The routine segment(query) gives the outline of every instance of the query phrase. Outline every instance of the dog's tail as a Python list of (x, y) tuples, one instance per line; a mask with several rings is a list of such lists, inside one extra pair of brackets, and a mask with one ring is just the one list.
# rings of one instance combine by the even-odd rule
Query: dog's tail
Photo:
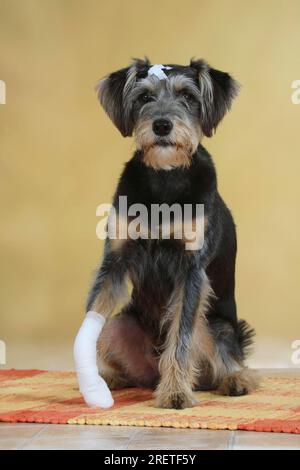
[(255, 330), (244, 320), (240, 320), (238, 321), (237, 332), (237, 338), (240, 349), (242, 353), (243, 359), (246, 359), (252, 351), (253, 339), (255, 335)]

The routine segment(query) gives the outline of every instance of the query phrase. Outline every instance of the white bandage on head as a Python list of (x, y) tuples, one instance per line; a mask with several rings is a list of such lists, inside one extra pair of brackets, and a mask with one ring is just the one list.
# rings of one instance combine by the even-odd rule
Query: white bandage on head
[(154, 75), (161, 80), (167, 79), (168, 77), (163, 70), (168, 70), (172, 69), (172, 67), (161, 65), (163, 64), (156, 64), (152, 66), (151, 66), (148, 71), (148, 76)]
[(86, 316), (80, 328), (75, 340), (74, 347), (74, 357), (79, 387), (85, 401), (90, 406), (98, 406), (102, 408), (110, 408), (114, 403), (111, 393), (105, 381), (99, 374), (97, 364), (97, 342), (105, 322), (105, 318), (100, 314), (93, 311), (89, 311)]

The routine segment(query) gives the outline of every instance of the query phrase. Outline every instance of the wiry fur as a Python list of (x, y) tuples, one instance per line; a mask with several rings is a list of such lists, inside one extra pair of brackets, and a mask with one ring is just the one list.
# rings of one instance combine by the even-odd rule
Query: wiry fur
[[(119, 210), (118, 197), (126, 195), (128, 206), (140, 202), (151, 212), (151, 204), (193, 204), (205, 204), (205, 225), (204, 244), (192, 251), (185, 250), (184, 240), (174, 236), (169, 239), (129, 239), (113, 240), (107, 237), (103, 261), (96, 275), (87, 303), (87, 310), (95, 309), (108, 319), (98, 343), (100, 370), (111, 387), (142, 386), (156, 388), (156, 404), (161, 407), (182, 408), (196, 404), (192, 391), (212, 389), (227, 395), (237, 395), (251, 392), (258, 384), (256, 376), (243, 365), (255, 331), (243, 320), (237, 320), (234, 292), (235, 282), (236, 234), (232, 216), (218, 192), (216, 174), (212, 159), (200, 142), (204, 135), (211, 136), (228, 110), (238, 90), (238, 84), (229, 74), (215, 70), (202, 60), (192, 61), (189, 66), (169, 64), (170, 69), (165, 69), (168, 80), (160, 80), (155, 76), (148, 76), (150, 61), (137, 59), (130, 66), (109, 75), (97, 85), (100, 103), (124, 137), (134, 135), (137, 149), (122, 173), (114, 198), (115, 210)], [(124, 290), (127, 275), (133, 286), (130, 299), (117, 316), (110, 317)], [(153, 123), (158, 119), (167, 121), (168, 132), (158, 135)], [(128, 220), (122, 220), (122, 226), (126, 233)], [(173, 236), (177, 230), (174, 224)]]

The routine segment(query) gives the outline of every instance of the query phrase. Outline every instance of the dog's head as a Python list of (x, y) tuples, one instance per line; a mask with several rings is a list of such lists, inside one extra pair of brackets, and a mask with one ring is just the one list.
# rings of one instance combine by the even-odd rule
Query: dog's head
[(231, 106), (232, 101), (238, 92), (239, 85), (229, 74), (213, 69), (203, 60), (191, 61), (189, 66), (183, 66), (171, 64), (165, 65), (151, 65), (147, 59), (143, 60), (136, 59), (131, 66), (112, 73), (99, 82), (97, 86), (99, 100), (107, 113), (124, 137), (134, 134), (137, 146), (142, 153), (144, 161), (147, 165), (157, 168), (169, 169), (181, 165), (188, 165), (203, 135), (211, 137), (217, 126)]

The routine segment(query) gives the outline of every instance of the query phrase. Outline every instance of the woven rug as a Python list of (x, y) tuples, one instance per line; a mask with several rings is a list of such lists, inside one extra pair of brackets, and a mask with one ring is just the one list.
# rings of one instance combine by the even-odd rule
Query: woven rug
[(53, 372), (37, 370), (1, 370), (0, 375), (0, 422), (28, 422), (73, 424), (125, 425), (160, 427), (191, 428), (219, 429), (284, 432), (289, 433), (300, 433), (300, 378), (270, 377), (265, 377), (260, 387), (256, 392), (246, 396), (238, 397), (222, 397), (209, 392), (196, 392), (200, 401), (199, 406), (183, 410), (161, 409), (154, 407), (153, 396), (150, 390), (133, 388), (114, 392), (115, 406), (109, 410), (91, 409), (85, 405), (79, 393), (74, 372)]

